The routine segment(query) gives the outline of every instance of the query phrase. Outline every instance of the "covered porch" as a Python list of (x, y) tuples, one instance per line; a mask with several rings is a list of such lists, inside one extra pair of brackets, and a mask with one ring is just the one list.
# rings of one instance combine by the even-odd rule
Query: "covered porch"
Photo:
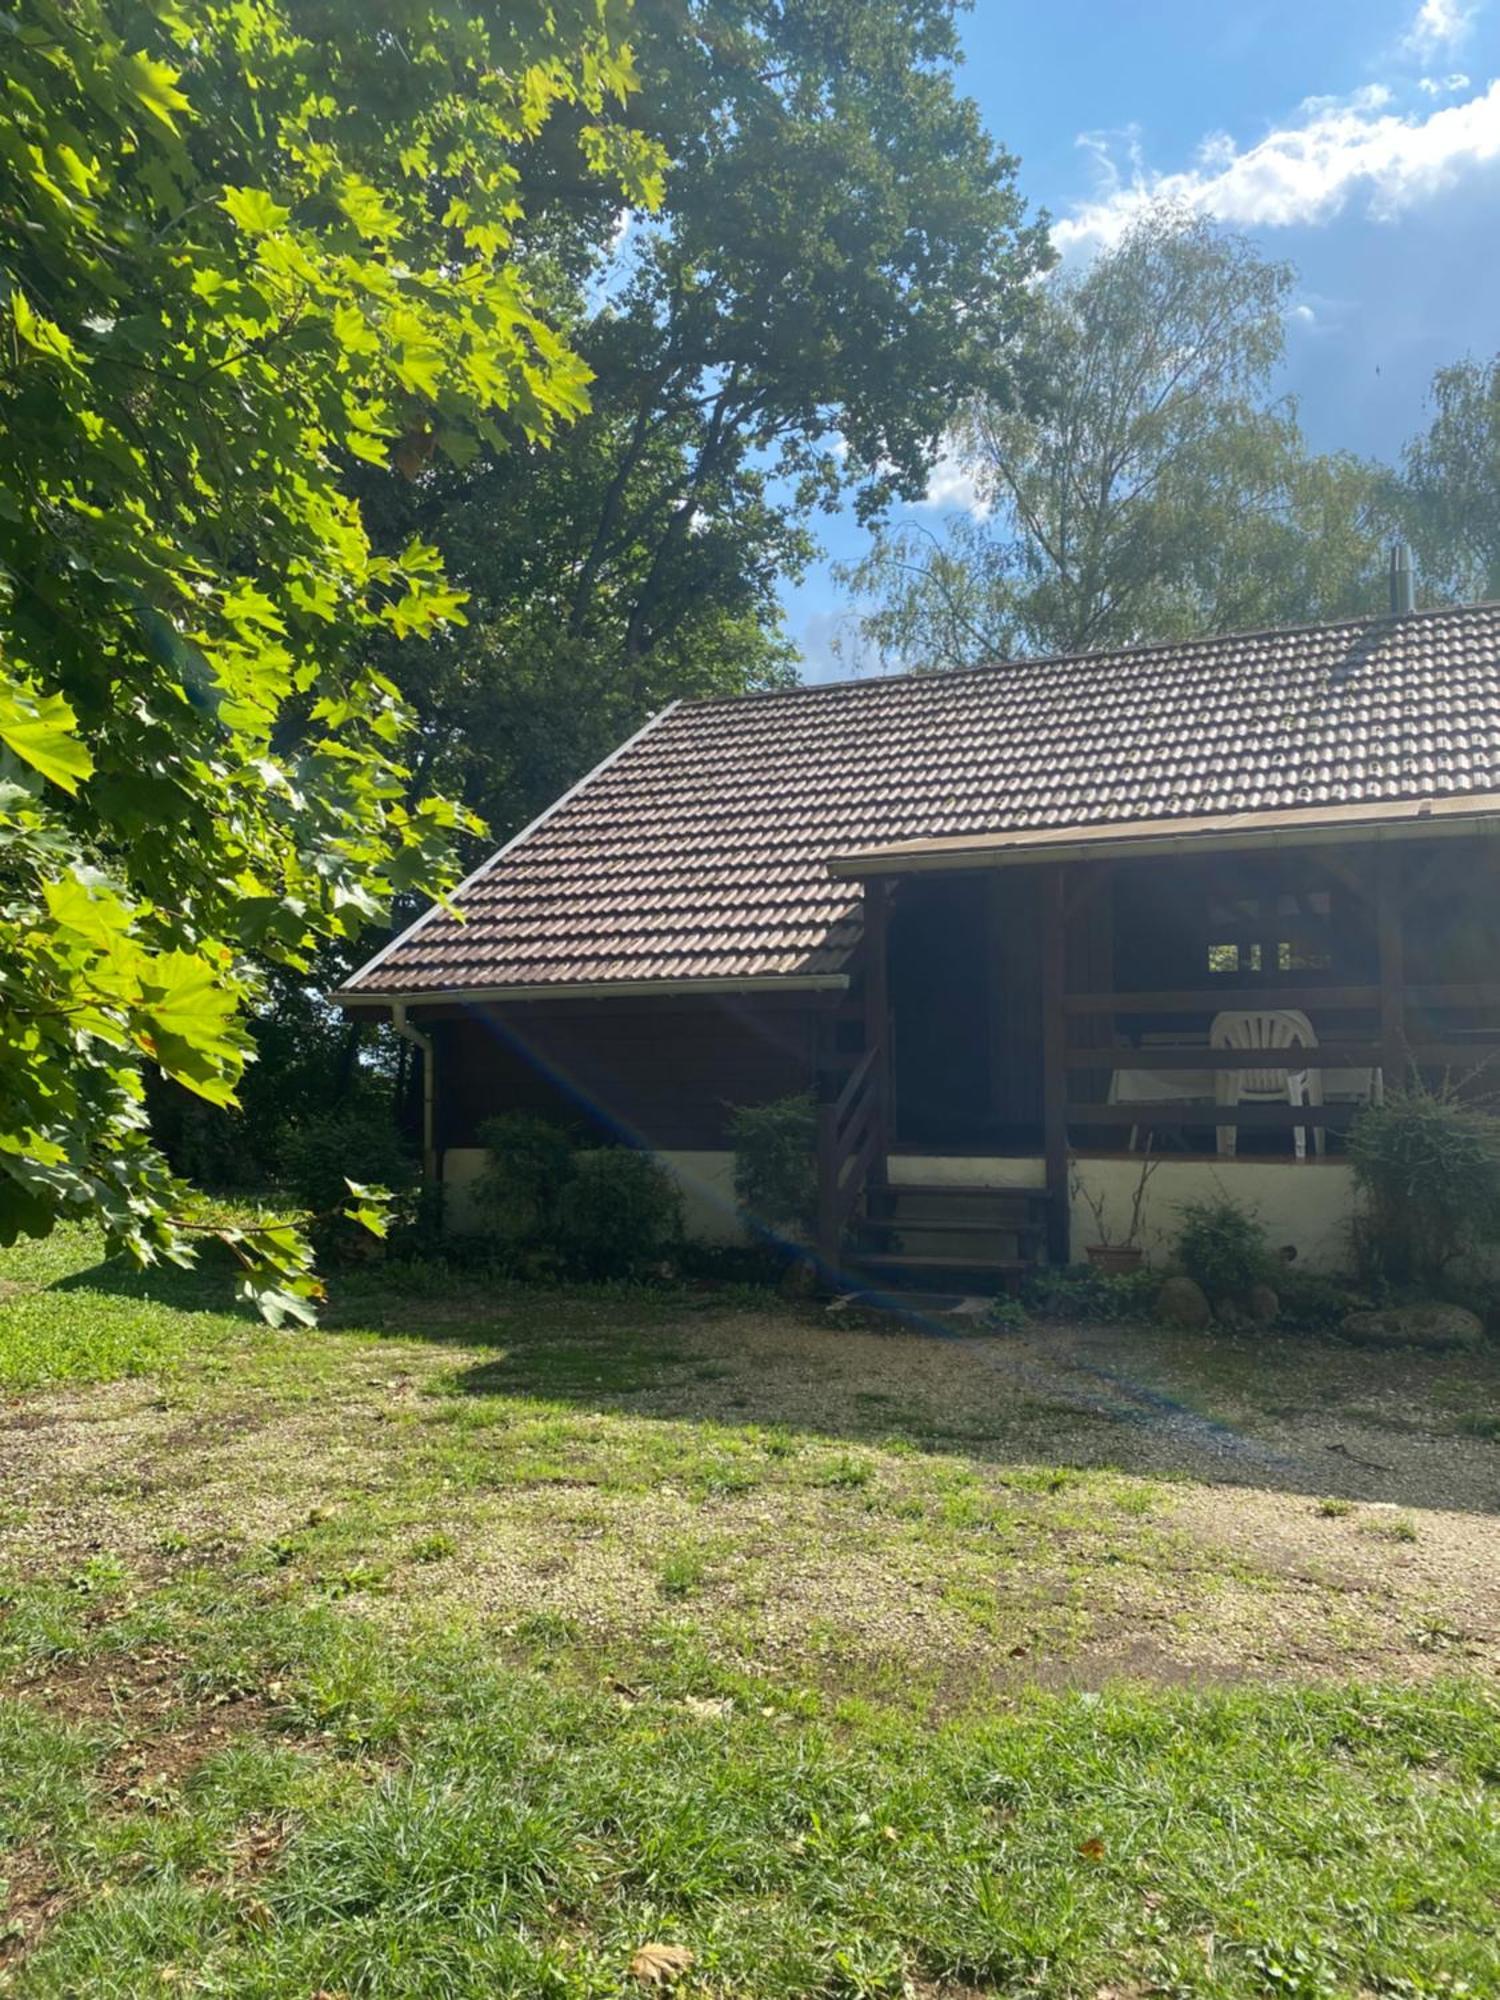
[(1077, 1182), (1117, 1209), (1146, 1149), (1162, 1159), (1164, 1187), (1221, 1186), (1259, 1207), (1316, 1220), (1324, 1242), (1347, 1224), (1351, 1196), (1344, 1137), (1365, 1104), (1415, 1073), (1484, 1096), (1500, 1045), (1500, 857), (1494, 801), (1469, 800), (1364, 810), (1352, 808), (1000, 836), (839, 856), (833, 872), (862, 881), (866, 932), (845, 1021), (831, 1020), (820, 1092), (820, 1250), (835, 1262), (867, 1221), (892, 1213), (882, 1189), (903, 1184), (1027, 1190), (1038, 1255), (1059, 1263), (1081, 1253)]

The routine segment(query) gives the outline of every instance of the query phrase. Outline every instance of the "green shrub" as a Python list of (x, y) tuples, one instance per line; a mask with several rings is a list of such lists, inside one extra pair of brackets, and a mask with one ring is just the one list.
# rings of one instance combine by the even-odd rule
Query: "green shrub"
[(648, 1154), (616, 1146), (574, 1154), (572, 1176), (563, 1186), (558, 1206), (557, 1242), (565, 1262), (582, 1276), (592, 1278), (630, 1277), (657, 1261), (681, 1234), (680, 1205), (677, 1189), (669, 1174)]
[(734, 1187), (739, 1204), (750, 1222), (762, 1229), (805, 1236), (811, 1232), (816, 1218), (818, 1192), (816, 1154), (816, 1103), (810, 1094), (787, 1097), (765, 1105), (733, 1107), (728, 1123), (734, 1154)]
[(1274, 1266), (1263, 1228), (1250, 1213), (1223, 1194), (1215, 1200), (1182, 1205), (1183, 1226), (1177, 1240), (1176, 1253), (1183, 1268), (1213, 1303), (1242, 1297), (1257, 1283), (1268, 1281)]
[(349, 1198), (347, 1180), (388, 1188), (399, 1195), (415, 1189), (420, 1167), (406, 1147), (390, 1113), (378, 1106), (317, 1114), (287, 1125), (280, 1138), (281, 1184), (298, 1207), (326, 1219), (318, 1224), (318, 1234), (326, 1240), (346, 1233), (369, 1241), (357, 1225), (342, 1223), (339, 1212)]
[(1365, 1206), (1356, 1244), (1367, 1270), (1396, 1284), (1437, 1285), (1450, 1262), (1500, 1235), (1500, 1122), (1491, 1114), (1460, 1100), (1449, 1085), (1432, 1092), (1418, 1084), (1388, 1093), (1383, 1104), (1369, 1106), (1359, 1116), (1349, 1134), (1349, 1154)]
[(574, 1141), (565, 1129), (542, 1116), (512, 1111), (492, 1118), (480, 1125), (478, 1135), (490, 1158), (473, 1187), (473, 1203), (493, 1236), (512, 1248), (526, 1248), (549, 1242), (556, 1234), (563, 1191), (575, 1172)]
[(448, 1246), (445, 1224), (447, 1192), (442, 1182), (423, 1183), (415, 1185), (397, 1206), (386, 1241), (388, 1254), (397, 1259), (423, 1261), (446, 1255)]
[(1064, 1267), (1042, 1267), (1027, 1276), (1021, 1295), (1027, 1307), (1043, 1317), (1069, 1321), (1092, 1321), (1112, 1324), (1150, 1321), (1161, 1279), (1145, 1268), (1129, 1274), (1110, 1275), (1085, 1264)]
[(1277, 1294), (1279, 1303), (1278, 1324), (1283, 1330), (1311, 1334), (1339, 1332), (1346, 1315), (1369, 1305), (1369, 1300), (1334, 1278), (1284, 1267), (1269, 1280)]

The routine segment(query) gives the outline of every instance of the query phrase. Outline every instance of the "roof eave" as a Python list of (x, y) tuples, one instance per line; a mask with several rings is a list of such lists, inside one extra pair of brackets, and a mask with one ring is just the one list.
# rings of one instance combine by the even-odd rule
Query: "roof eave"
[(1161, 855), (1202, 850), (1251, 850), (1352, 840), (1372, 841), (1477, 832), (1500, 834), (1500, 792), (1391, 803), (1296, 809), (1270, 813), (1241, 813), (1150, 821), (1115, 821), (1089, 827), (1023, 829), (995, 834), (898, 843), (831, 857), (827, 868), (836, 880), (909, 873), (1012, 866), (1045, 861)]
[(545, 984), (391, 990), (383, 992), (341, 989), (328, 996), (340, 1008), (449, 1005), (481, 1005), (548, 1001), (748, 994), (847, 992), (850, 982), (847, 973), (791, 975), (756, 975), (620, 981), (572, 982), (554, 981)]

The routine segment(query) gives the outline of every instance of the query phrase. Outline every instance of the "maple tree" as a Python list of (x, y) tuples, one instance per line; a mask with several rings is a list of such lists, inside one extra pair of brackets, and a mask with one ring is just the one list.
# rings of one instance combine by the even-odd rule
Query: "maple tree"
[[(547, 6), (375, 0), (354, 9), (305, 0), (4, 0), (0, 160), (0, 1242), (88, 1218), (140, 1263), (190, 1258), (198, 1231), (222, 1234), (240, 1259), (243, 1289), (271, 1317), (308, 1315), (319, 1288), (295, 1222), (220, 1228), (152, 1146), (142, 1102), (145, 1064), (213, 1103), (232, 1103), (249, 1044), (242, 1023), (263, 963), (302, 968), (322, 941), (350, 937), (402, 891), (441, 892), (464, 810), (435, 795), (410, 804), (401, 748), (411, 720), (394, 683), (368, 664), (371, 635), (428, 636), (462, 618), (462, 597), (422, 539), (387, 552), (373, 544), (352, 485), (360, 463), (404, 469), (542, 442), (587, 407), (588, 368), (558, 331), (550, 262), (526, 237), (528, 190), (565, 176), (642, 207), (659, 198), (662, 151), (623, 115), (636, 79), (619, 0), (551, 0)], [(379, 1204), (355, 1187), (350, 1212), (378, 1229)]]

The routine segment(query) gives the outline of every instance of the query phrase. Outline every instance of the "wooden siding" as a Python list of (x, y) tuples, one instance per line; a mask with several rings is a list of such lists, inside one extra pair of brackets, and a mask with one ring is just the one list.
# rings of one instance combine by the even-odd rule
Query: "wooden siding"
[(717, 995), (689, 1001), (633, 1000), (558, 1002), (451, 1010), (422, 1022), (436, 1040), (437, 1144), (441, 1148), (476, 1146), (481, 1123), (504, 1110), (528, 1110), (579, 1122), (588, 1129), (664, 1149), (716, 1149), (727, 1145), (726, 1122), (731, 1105), (764, 1102), (813, 1088), (816, 1023), (830, 1009), (815, 996), (785, 997)]

